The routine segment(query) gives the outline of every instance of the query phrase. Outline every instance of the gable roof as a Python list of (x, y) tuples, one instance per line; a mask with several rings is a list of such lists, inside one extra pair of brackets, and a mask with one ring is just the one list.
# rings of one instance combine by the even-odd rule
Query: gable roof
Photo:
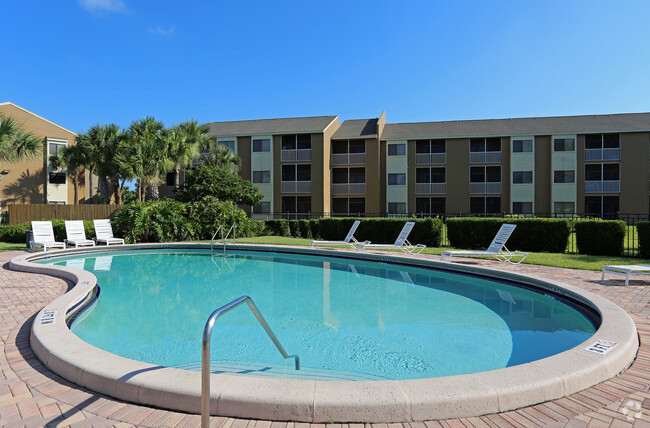
[(396, 140), (419, 139), (483, 137), (496, 136), (580, 134), (587, 133), (650, 131), (650, 113), (632, 113), (624, 114), (573, 116), (499, 119), (409, 123), (386, 124), (381, 140)]
[(372, 119), (347, 120), (342, 123), (340, 128), (332, 135), (332, 139), (349, 139), (372, 138), (377, 138), (377, 128), (378, 118)]
[(299, 133), (319, 133), (324, 131), (333, 121), (338, 120), (338, 116), (317, 116), (313, 117), (282, 118), (219, 122), (212, 122), (204, 125), (209, 126), (209, 136), (235, 136), (258, 135), (292, 134)]
[(78, 134), (53, 122), (22, 107), (15, 104), (11, 102), (2, 102), (1, 104), (0, 102), (0, 107), (5, 106), (11, 106), (21, 110), (33, 116), (50, 124), (59, 128), (76, 136)]

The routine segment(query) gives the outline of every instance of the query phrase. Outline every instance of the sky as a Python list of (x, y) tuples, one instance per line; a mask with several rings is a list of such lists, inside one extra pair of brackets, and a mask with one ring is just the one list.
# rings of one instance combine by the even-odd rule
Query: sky
[(126, 128), (133, 121), (150, 115), (170, 126), (189, 119), (206, 122), (304, 116), (338, 115), (341, 120), (378, 117), (384, 109), (388, 123), (637, 112), (650, 112), (650, 2), (646, 0), (520, 0), (514, 1), (414, 0), (240, 1), (94, 0), (4, 0), (0, 17), (0, 102), (10, 101), (77, 133), (97, 124), (114, 123)]

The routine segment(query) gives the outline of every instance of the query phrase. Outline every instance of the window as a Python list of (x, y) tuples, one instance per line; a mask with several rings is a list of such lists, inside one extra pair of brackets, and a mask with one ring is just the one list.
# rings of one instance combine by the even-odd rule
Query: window
[(513, 202), (513, 206), (512, 210), (513, 214), (532, 214), (532, 202)]
[(350, 140), (348, 144), (348, 152), (351, 153), (365, 153), (365, 140)]
[(470, 139), (470, 152), (496, 152), (501, 151), (501, 139), (497, 137), (496, 138), (474, 138)]
[(429, 215), (444, 215), (446, 208), (446, 199), (444, 198), (434, 197), (430, 198), (426, 197), (417, 197), (416, 200), (416, 214)]
[(619, 140), (620, 142), (619, 134), (589, 134), (585, 136), (585, 148), (588, 149), (615, 148), (619, 148), (620, 146)]
[(311, 211), (311, 196), (282, 196), (282, 213), (294, 213), (306, 214)]
[(485, 167), (481, 166), (479, 167), (470, 167), (470, 182), (476, 183), (487, 182), (501, 182), (501, 166), (491, 166)]
[(575, 139), (573, 138), (557, 138), (559, 139), (554, 139), (554, 151), (556, 152), (560, 152), (575, 151)]
[(311, 134), (300, 134), (296, 136), (297, 142), (297, 146), (298, 150), (312, 149), (311, 148)]
[(585, 181), (618, 181), (620, 176), (619, 175), (619, 164), (585, 164)]
[(256, 214), (266, 214), (270, 213), (270, 206), (271, 202), (269, 201), (262, 201), (264, 202), (260, 202), (260, 204), (253, 206), (253, 213)]
[(66, 182), (66, 173), (60, 172), (59, 173), (55, 172), (50, 172), (49, 175), (49, 183), (52, 184), (65, 184)]
[(533, 176), (532, 171), (513, 171), (513, 184), (532, 184), (533, 180)]
[(166, 186), (175, 186), (176, 180), (176, 171), (166, 172)]
[(235, 152), (235, 141), (233, 140), (230, 140), (226, 141), (218, 141), (218, 145), (228, 147), (231, 151)]
[(388, 144), (387, 147), (387, 152), (388, 156), (397, 156), (406, 155), (406, 144), (402, 143), (398, 144)]
[(530, 152), (534, 151), (533, 150), (533, 140), (513, 140), (512, 143), (512, 149), (513, 153)]
[(416, 140), (416, 153), (424, 154), (435, 153), (446, 153), (445, 144), (445, 140)]
[(389, 202), (388, 205), (388, 214), (406, 214), (406, 203), (404, 202)]
[(388, 174), (388, 185), (406, 185), (406, 174), (404, 173), (395, 173), (391, 174)]
[(501, 197), (470, 197), (470, 213), (473, 214), (483, 215), (490, 214), (499, 214), (501, 211)]
[(585, 213), (587, 216), (600, 217), (604, 219), (614, 219), (618, 218), (619, 206), (619, 196), (585, 196)]
[(333, 205), (332, 210), (334, 215), (345, 215), (352, 214), (356, 215), (361, 214), (365, 214), (365, 198), (334, 198), (332, 201)]
[(66, 147), (66, 144), (56, 143), (49, 142), (48, 147), (49, 155), (58, 155), (59, 151), (64, 147)]
[(559, 171), (554, 171), (554, 183), (575, 183), (575, 171), (571, 170), (557, 170)]
[(290, 164), (288, 165), (282, 165), (281, 170), (282, 177), (282, 181), (311, 181), (311, 164)]
[(257, 140), (253, 140), (253, 152), (270, 152), (270, 139), (255, 139)]
[(271, 175), (270, 171), (253, 171), (253, 183), (270, 183)]
[[(288, 182), (292, 181), (296, 181), (296, 165), (282, 165), (281, 170), (281, 175), (282, 181), (286, 181)], [(284, 209), (283, 212), (285, 212)]]
[(296, 148), (296, 135), (283, 135), (282, 138), (282, 150), (295, 150)]
[(573, 202), (555, 202), (554, 205), (554, 213), (568, 214), (572, 214), (575, 213), (575, 203)]
[(431, 168), (416, 168), (416, 183), (446, 183), (445, 172), (445, 167), (433, 167)]

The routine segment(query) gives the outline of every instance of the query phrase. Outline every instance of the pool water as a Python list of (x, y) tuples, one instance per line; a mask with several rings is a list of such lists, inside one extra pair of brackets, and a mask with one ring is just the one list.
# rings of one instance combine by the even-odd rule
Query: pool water
[[(194, 369), (200, 369), (202, 331), (207, 319), (214, 310), (243, 295), (251, 297), (289, 354), (299, 354), (304, 376), (315, 373), (321, 378), (344, 379), (412, 379), (453, 375), (497, 369), (537, 360), (569, 349), (588, 339), (596, 330), (596, 324), (579, 310), (553, 297), (505, 283), (442, 271), (394, 264), (297, 254), (229, 251), (227, 255), (200, 250), (161, 250), (96, 254), (91, 257), (70, 257), (49, 262), (88, 270), (96, 275), (101, 291), (99, 300), (72, 323), (72, 331), (86, 342), (117, 355), (158, 365)], [(242, 305), (218, 318), (211, 341), (212, 370), (296, 376), (292, 360), (284, 360), (246, 305)]]

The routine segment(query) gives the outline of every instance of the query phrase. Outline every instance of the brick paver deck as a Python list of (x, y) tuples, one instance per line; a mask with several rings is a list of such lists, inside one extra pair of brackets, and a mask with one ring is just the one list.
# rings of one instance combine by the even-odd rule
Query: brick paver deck
[[(8, 270), (6, 264), (20, 252), (0, 253), (0, 402), (0, 426), (7, 427), (111, 427), (199, 427), (200, 416), (125, 403), (72, 384), (45, 368), (30, 350), (29, 333), (33, 318), (39, 309), (67, 290), (70, 284), (63, 280), (41, 275), (21, 273)], [(368, 427), (358, 424), (326, 424), (334, 428), (527, 427), (531, 426), (574, 427), (650, 427), (650, 283), (634, 278), (626, 288), (623, 279), (600, 282), (600, 273), (526, 265), (510, 265), (493, 261), (474, 260), (466, 262), (493, 268), (513, 271), (572, 284), (610, 299), (628, 312), (635, 321), (640, 336), (641, 346), (635, 363), (625, 372), (610, 380), (567, 397), (514, 411), (465, 419), (395, 424), (372, 424)], [(262, 421), (220, 417), (212, 417), (211, 426), (221, 428), (326, 428), (325, 424)]]

